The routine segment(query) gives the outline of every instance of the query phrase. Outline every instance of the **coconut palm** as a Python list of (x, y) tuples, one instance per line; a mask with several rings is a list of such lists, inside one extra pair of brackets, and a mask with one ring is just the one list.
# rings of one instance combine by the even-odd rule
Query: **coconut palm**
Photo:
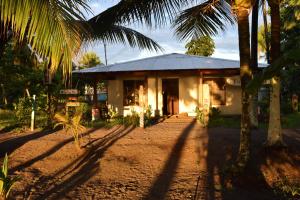
[(57, 123), (55, 124), (54, 128), (58, 126), (62, 126), (66, 133), (68, 133), (70, 132), (73, 136), (75, 144), (77, 148), (77, 149), (81, 149), (80, 143), (80, 139), (82, 131), (86, 129), (85, 128), (83, 125), (81, 125), (82, 114), (83, 115), (81, 110), (77, 109), (76, 110), (76, 111), (71, 117), (69, 113), (65, 114), (57, 113), (54, 115), (54, 119)]
[[(269, 125), (268, 129), (267, 146), (283, 146), (282, 130), (281, 126), (280, 109), (280, 76), (278, 75), (273, 77), (272, 77), (271, 81), (270, 104)], [(271, 12), (271, 43), (270, 62), (271, 64), (280, 57), (280, 4), (280, 0), (268, 0)]]
[[(253, 2), (252, 14), (251, 29), (251, 68), (254, 74), (258, 73), (258, 22), (259, 4), (260, 2), (261, 1), (257, 0)], [(255, 128), (259, 127), (258, 126), (258, 115), (257, 111), (258, 99), (258, 94), (256, 93), (251, 95), (250, 103), (249, 107), (250, 117), (251, 126)]]
[[(152, 50), (159, 50), (158, 44), (149, 38), (129, 28), (121, 26), (126, 20), (109, 19), (104, 22), (105, 26), (97, 26), (93, 20), (87, 21), (84, 16), (86, 12), (91, 12), (86, 0), (68, 0), (64, 1), (58, 0), (0, 0), (0, 56), (2, 55), (5, 45), (12, 37), (17, 38), (19, 42), (24, 42), (29, 44), (31, 49), (42, 58), (48, 62), (51, 74), (55, 72), (58, 66), (62, 66), (64, 75), (70, 74), (72, 67), (72, 58), (78, 51), (82, 43), (94, 40), (105, 40), (111, 42), (118, 42), (127, 43), (133, 47), (146, 48)], [(128, 19), (127, 22), (132, 21)]]
[(240, 73), (242, 93), (242, 111), (241, 122), (240, 141), (240, 145), (237, 163), (240, 168), (244, 169), (250, 157), (250, 127), (249, 104), (250, 103), (249, 94), (246, 90), (246, 86), (251, 79), (252, 73), (250, 58), (250, 41), (249, 18), (249, 11), (252, 7), (251, 1), (237, 0), (234, 1), (233, 5), (228, 4), (226, 0), (221, 1), (206, 1), (205, 3), (197, 5), (182, 12), (175, 23), (177, 33), (182, 39), (198, 36), (205, 34), (213, 35), (219, 31), (225, 29), (225, 22), (233, 23), (236, 16), (238, 26), (239, 38), (240, 60)]

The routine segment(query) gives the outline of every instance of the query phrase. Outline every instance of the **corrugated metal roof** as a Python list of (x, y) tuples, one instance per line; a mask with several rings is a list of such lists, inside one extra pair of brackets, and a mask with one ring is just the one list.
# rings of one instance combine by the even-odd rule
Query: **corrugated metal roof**
[[(73, 71), (73, 73), (96, 73), (117, 72), (145, 71), (154, 71), (177, 70), (181, 70), (204, 69), (236, 69), (240, 68), (240, 63), (239, 61), (208, 57), (196, 56), (191, 56), (191, 55), (172, 53), (174, 54), (167, 54), (159, 56), (152, 57), (136, 60), (125, 62), (113, 64), (106, 66), (100, 65), (95, 67), (79, 70)], [(259, 64), (259, 67), (265, 67), (268, 65), (263, 64)]]

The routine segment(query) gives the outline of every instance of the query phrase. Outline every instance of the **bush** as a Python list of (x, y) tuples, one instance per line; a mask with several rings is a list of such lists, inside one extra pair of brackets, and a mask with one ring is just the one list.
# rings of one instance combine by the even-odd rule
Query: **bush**
[(284, 114), (288, 114), (293, 113), (293, 108), (291, 102), (290, 104), (291, 100), (289, 99), (286, 101), (282, 101), (281, 104), (281, 113)]
[(19, 98), (17, 103), (15, 105), (15, 115), (18, 121), (18, 123), (22, 125), (22, 126), (26, 125), (28, 126), (30, 125), (31, 117), (32, 108), (32, 104), (28, 98), (26, 98), (22, 97), (24, 98)]
[[(29, 127), (31, 122), (32, 103), (30, 99), (28, 98), (23, 97), (18, 99), (18, 101), (15, 105), (15, 115), (17, 122), (20, 126), (27, 127)], [(46, 97), (42, 96), (36, 99), (35, 116), (36, 124), (35, 122), (36, 127), (46, 127), (47, 125), (48, 116), (46, 110)]]
[(82, 120), (86, 122), (88, 122), (92, 120), (92, 106), (87, 103), (80, 103), (80, 105), (79, 109), (82, 113)]
[(139, 115), (136, 111), (132, 110), (131, 113), (131, 115), (129, 115), (125, 117), (124, 116), (123, 122), (125, 126), (129, 126), (132, 125), (137, 127), (138, 125), (139, 127), (140, 119)]
[(209, 116), (210, 120), (211, 118), (214, 119), (219, 118), (221, 114), (221, 112), (219, 108), (212, 107), (211, 109), (210, 107)]
[(205, 119), (205, 114), (203, 110), (204, 109), (201, 109), (198, 107), (197, 106), (195, 110), (196, 114), (196, 119), (204, 126), (206, 126)]

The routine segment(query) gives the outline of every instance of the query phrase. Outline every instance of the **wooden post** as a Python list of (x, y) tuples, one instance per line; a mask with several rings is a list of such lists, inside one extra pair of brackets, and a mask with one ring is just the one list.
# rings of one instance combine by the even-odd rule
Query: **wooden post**
[(97, 86), (97, 82), (98, 82), (96, 78), (93, 84), (93, 100), (92, 115), (92, 121), (94, 121), (98, 119), (99, 119), (99, 112), (98, 101)]
[(36, 105), (34, 104), (36, 104), (35, 99), (36, 101), (36, 95), (33, 95), (32, 104), (31, 120), (31, 131), (34, 131), (35, 123), (35, 109)]
[(144, 90), (143, 85), (140, 85), (139, 90), (139, 99), (140, 113), (139, 112), (140, 118), (140, 127), (143, 128), (144, 128)]

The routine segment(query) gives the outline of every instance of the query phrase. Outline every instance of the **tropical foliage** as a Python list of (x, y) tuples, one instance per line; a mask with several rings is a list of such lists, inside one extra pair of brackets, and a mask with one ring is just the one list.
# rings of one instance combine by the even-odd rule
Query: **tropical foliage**
[(213, 40), (210, 36), (201, 36), (201, 37), (197, 39), (193, 39), (184, 47), (187, 49), (186, 54), (192, 55), (205, 56), (211, 56), (214, 52), (215, 48), (215, 44)]
[(82, 55), (79, 61), (80, 68), (88, 68), (96, 66), (96, 65), (101, 64), (101, 60), (100, 59), (95, 52), (86, 52), (86, 53)]
[(85, 128), (83, 125), (81, 125), (82, 114), (83, 115), (82, 111), (80, 109), (76, 109), (75, 113), (73, 114), (71, 114), (67, 112), (66, 114), (56, 113), (54, 116), (54, 120), (57, 122), (54, 127), (62, 126), (66, 132), (67, 133), (69, 133), (70, 132), (73, 136), (75, 143), (76, 147), (79, 149), (81, 148), (80, 143), (80, 139), (82, 131), (86, 129)]
[[(124, 27), (120, 24), (130, 22), (132, 18), (129, 18), (125, 21), (120, 19), (132, 14), (132, 9), (129, 14), (123, 6), (118, 6), (106, 11), (100, 15), (87, 21), (84, 14), (91, 12), (86, 0), (81, 0), (63, 1), (57, 0), (51, 1), (29, 0), (23, 1), (19, 0), (15, 1), (5, 0), (0, 0), (1, 11), (0, 20), (1, 29), (0, 36), (1, 43), (0, 50), (0, 55), (2, 55), (5, 46), (12, 36), (17, 38), (19, 43), (28, 44), (31, 50), (37, 54), (42, 59), (47, 63), (45, 64), (50, 70), (50, 74), (54, 74), (58, 67), (62, 66), (63, 75), (66, 76), (72, 71), (72, 59), (78, 52), (83, 43), (96, 40), (100, 41), (128, 43), (132, 47), (146, 48), (152, 50), (159, 50), (158, 44), (149, 38), (140, 33), (129, 28)], [(109, 13), (114, 10), (113, 16), (109, 16)]]
[(4, 160), (3, 161), (2, 168), (0, 172), (0, 198), (7, 199), (9, 195), (11, 190), (15, 184), (20, 178), (18, 177), (10, 177), (8, 174), (8, 157), (6, 153)]

